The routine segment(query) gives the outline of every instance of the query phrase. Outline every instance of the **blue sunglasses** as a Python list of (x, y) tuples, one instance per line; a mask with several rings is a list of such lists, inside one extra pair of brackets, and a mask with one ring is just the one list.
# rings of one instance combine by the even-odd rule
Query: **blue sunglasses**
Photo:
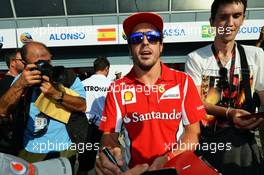
[(138, 44), (142, 43), (144, 39), (144, 35), (145, 35), (149, 43), (155, 43), (159, 41), (161, 42), (163, 37), (161, 33), (157, 31), (150, 31), (146, 32), (138, 32), (132, 33), (128, 39), (128, 43), (131, 44)]

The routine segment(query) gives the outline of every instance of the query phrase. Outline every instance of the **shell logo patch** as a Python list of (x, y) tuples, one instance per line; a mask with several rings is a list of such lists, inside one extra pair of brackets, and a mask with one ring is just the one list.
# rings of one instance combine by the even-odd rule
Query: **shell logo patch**
[(124, 93), (124, 98), (126, 102), (131, 101), (133, 98), (133, 93), (129, 91), (128, 91)]
[(122, 104), (122, 105), (134, 103), (136, 102), (136, 95), (135, 88), (130, 88), (132, 89), (127, 89), (121, 90)]

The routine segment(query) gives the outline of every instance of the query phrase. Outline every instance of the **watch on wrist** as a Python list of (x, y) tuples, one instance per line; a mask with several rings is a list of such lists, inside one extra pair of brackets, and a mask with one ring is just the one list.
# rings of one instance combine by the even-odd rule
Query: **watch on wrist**
[(65, 94), (64, 92), (60, 92), (60, 95), (59, 96), (55, 98), (56, 103), (62, 104), (61, 103), (63, 102), (63, 98)]

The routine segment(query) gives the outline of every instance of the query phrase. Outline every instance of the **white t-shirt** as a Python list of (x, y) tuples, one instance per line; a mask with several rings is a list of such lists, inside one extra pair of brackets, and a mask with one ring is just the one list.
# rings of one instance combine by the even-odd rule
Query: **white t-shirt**
[(88, 119), (88, 120), (92, 120), (92, 122), (99, 126), (102, 114), (102, 111), (104, 107), (105, 100), (107, 93), (109, 85), (110, 87), (111, 81), (107, 79), (107, 77), (101, 74), (95, 74), (90, 77), (82, 81), (86, 94), (86, 104), (87, 106), (86, 111), (86, 115)]
[[(197, 86), (201, 86), (201, 95), (202, 99), (210, 103), (216, 104), (223, 99), (224, 91), (219, 92), (219, 86), (218, 84), (221, 76), (219, 74), (219, 67), (213, 53), (211, 48), (212, 44), (211, 44), (204, 47), (194, 51), (189, 54), (185, 66), (185, 70), (193, 79), (196, 85)], [(262, 49), (257, 47), (251, 46), (242, 45), (245, 51), (246, 56), (250, 71), (250, 81), (252, 92), (264, 90), (264, 53)], [(234, 107), (240, 108), (244, 102), (245, 98), (244, 90), (240, 86), (242, 78), (241, 70), (240, 57), (238, 50), (236, 46), (236, 54), (234, 75), (233, 84), (231, 95), (233, 98)], [(228, 70), (227, 74), (229, 79), (229, 73), (231, 65), (231, 58), (228, 63), (224, 66)]]

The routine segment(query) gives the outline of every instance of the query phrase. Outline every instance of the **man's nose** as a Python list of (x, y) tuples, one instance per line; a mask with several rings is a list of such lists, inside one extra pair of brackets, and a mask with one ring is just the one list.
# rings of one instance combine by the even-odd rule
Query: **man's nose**
[(226, 22), (227, 27), (230, 27), (234, 25), (234, 19), (232, 15), (231, 14), (228, 18), (227, 16), (227, 24)]
[(143, 41), (141, 42), (145, 45), (148, 45), (149, 43), (149, 42), (146, 35), (143, 36)]

